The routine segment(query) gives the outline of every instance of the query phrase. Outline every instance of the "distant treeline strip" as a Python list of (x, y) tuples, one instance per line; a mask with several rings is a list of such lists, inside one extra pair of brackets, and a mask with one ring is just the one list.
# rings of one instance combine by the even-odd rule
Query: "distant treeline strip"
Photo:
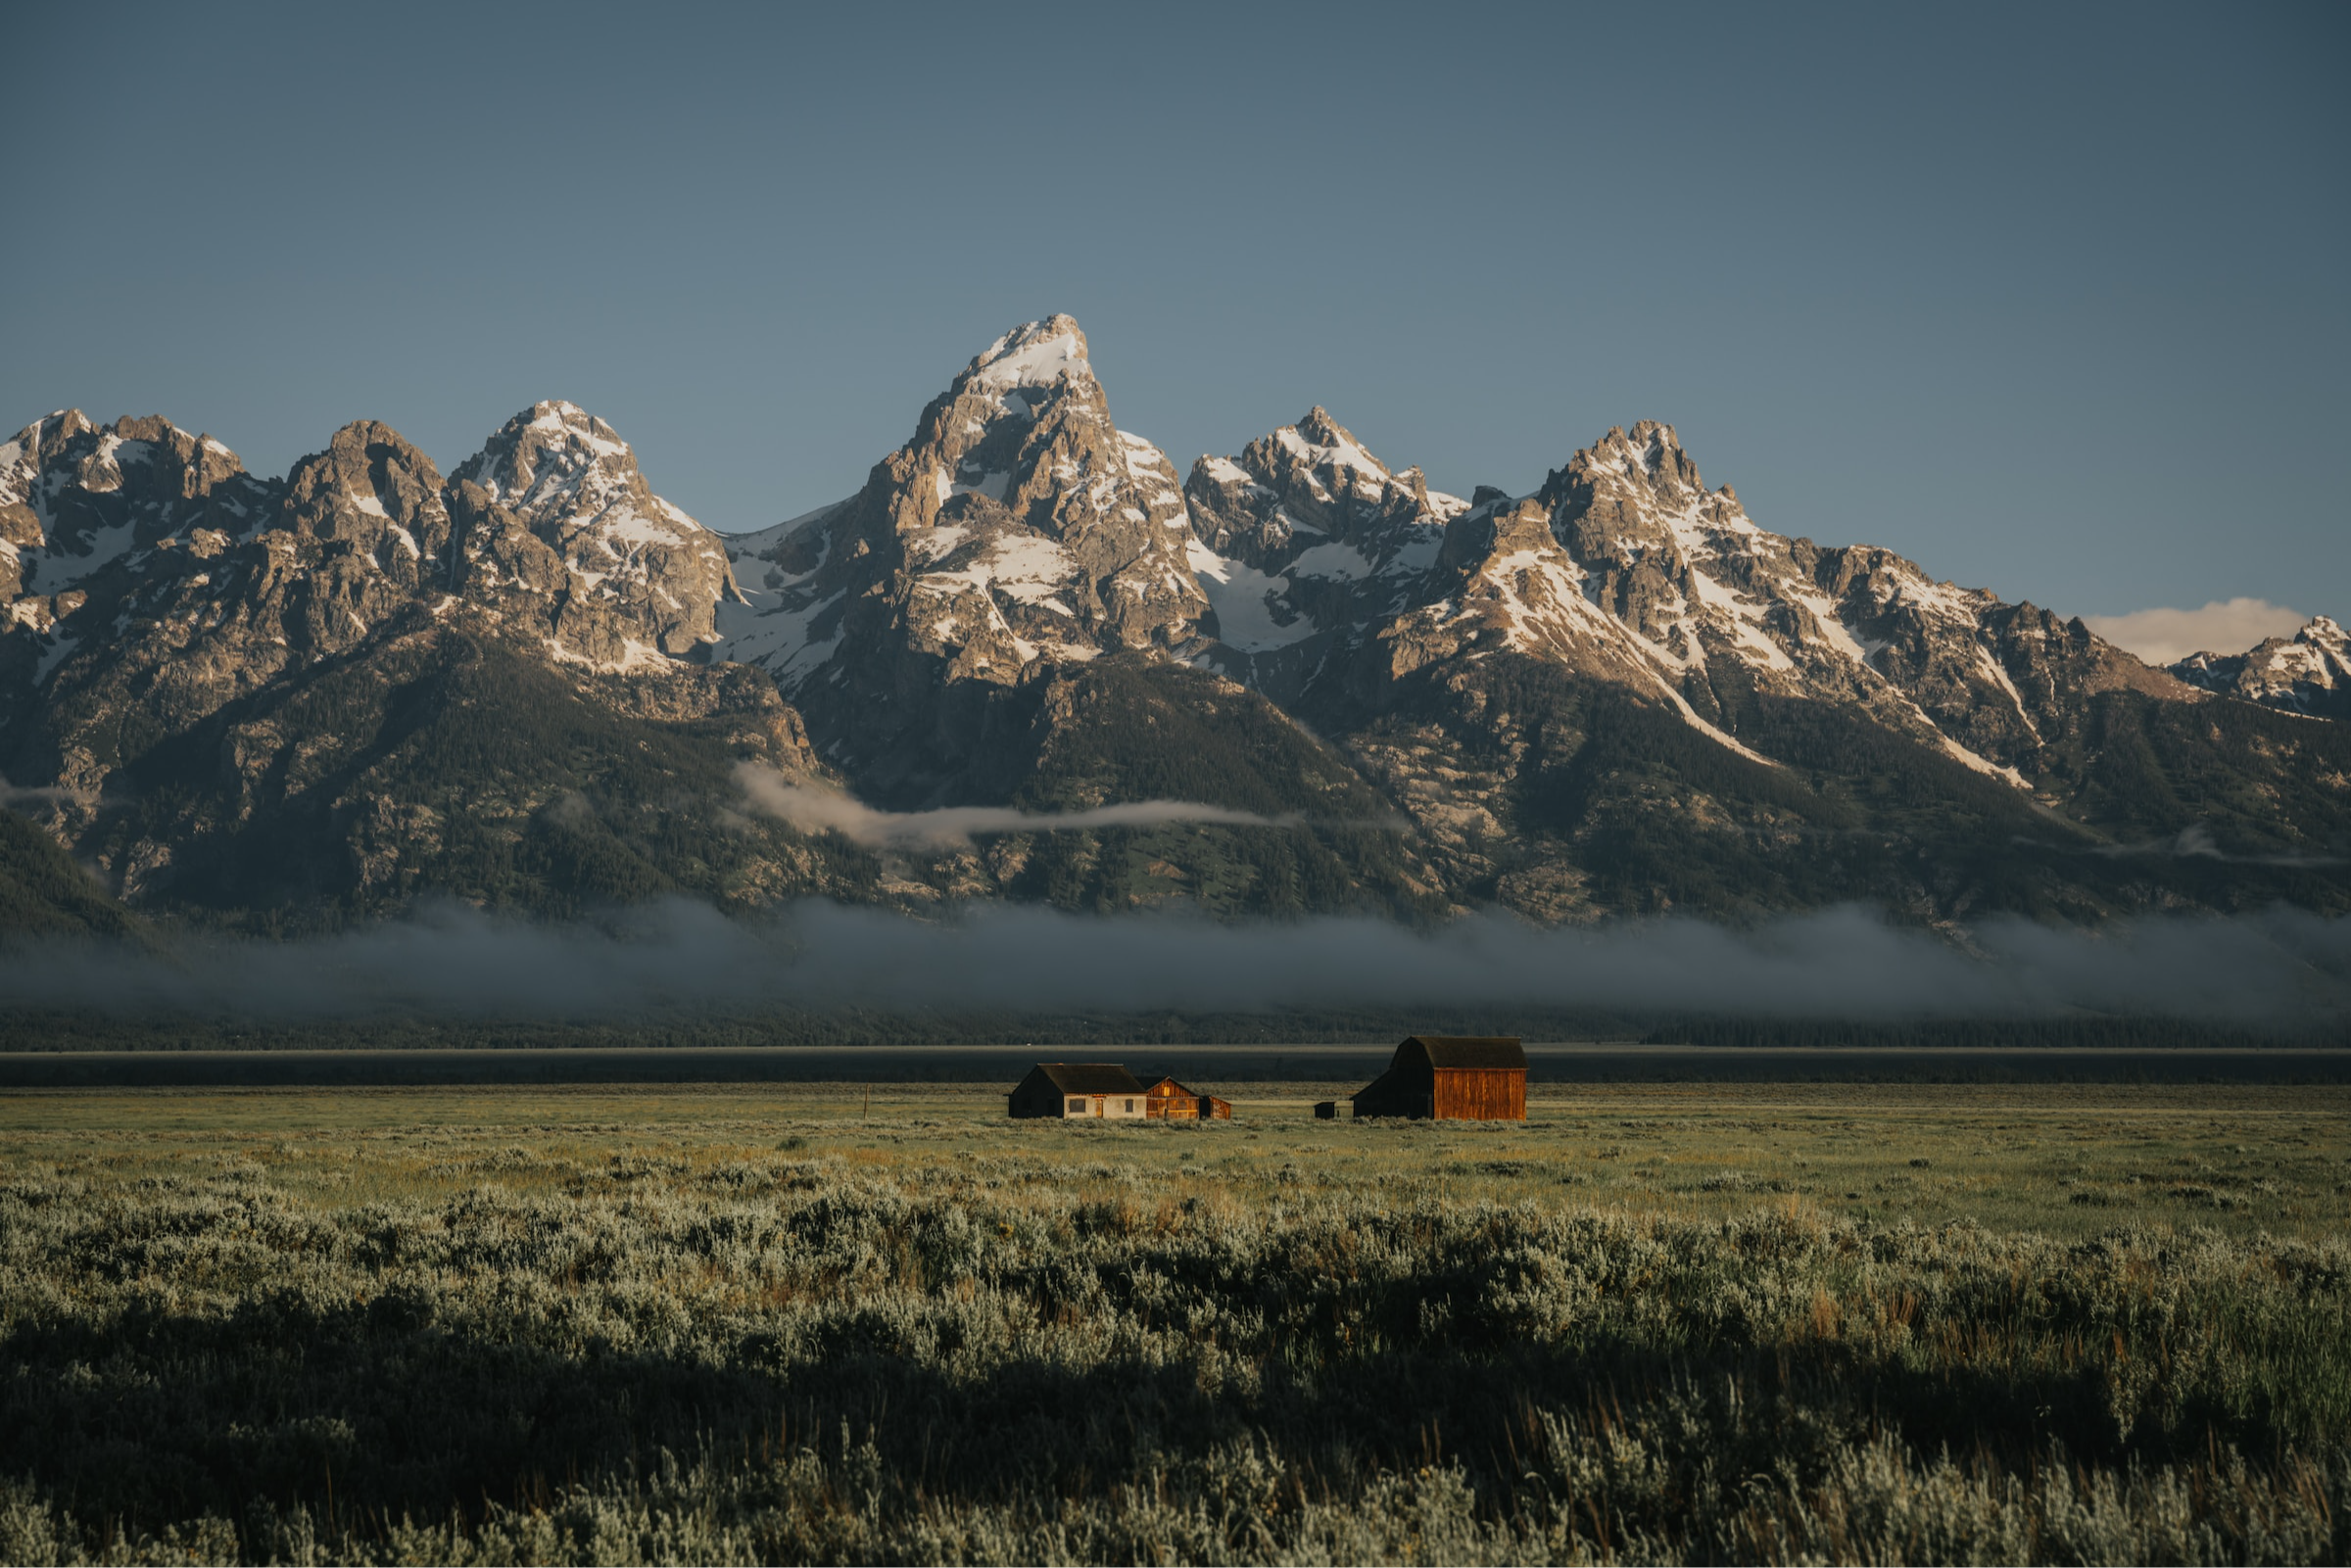
[(1784, 1020), (1710, 1019), (1684, 1020), (1640, 1033), (1641, 1044), (1762, 1049), (1928, 1049), (2213, 1050), (2291, 1047), (2351, 1049), (2351, 1021), (2336, 1020), (2309, 1025), (2243, 1026), (2170, 1018), (2082, 1018), (2039, 1020), (1945, 1020), (1903, 1022)]
[(1370, 1008), (1181, 1013), (886, 1011), (873, 1009), (669, 1012), (580, 1020), (468, 1021), (399, 1017), (360, 1022), (271, 1022), (177, 1015), (125, 1019), (90, 1013), (23, 1013), (0, 1019), (0, 1052), (606, 1048), (642, 1050), (792, 1046), (841, 1049), (963, 1045), (1050, 1048), (1225, 1044), (1390, 1046), (1407, 1033), (1516, 1034), (1531, 1041), (1579, 1041), (1774, 1050), (1829, 1049), (2200, 1050), (2351, 1048), (2351, 1020), (2247, 1025), (2164, 1018), (2083, 1017), (2054, 1019), (1947, 1020), (1901, 1022), (1642, 1016), (1580, 1009)]

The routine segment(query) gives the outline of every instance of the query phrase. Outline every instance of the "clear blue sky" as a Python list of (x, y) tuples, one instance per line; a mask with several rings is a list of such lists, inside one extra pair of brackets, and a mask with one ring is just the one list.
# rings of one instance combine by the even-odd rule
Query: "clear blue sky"
[(615, 423), (661, 493), (719, 529), (751, 528), (849, 493), (968, 356), (1013, 322), (1065, 309), (1085, 325), (1117, 417), (1177, 457), (1227, 451), (1320, 402), (1392, 463), (1421, 462), (1441, 489), (1527, 488), (1609, 425), (1656, 416), (1769, 528), (1898, 547), (1940, 574), (2079, 614), (2248, 595), (2351, 616), (2351, 11), (2340, 5), (1968, 5), (1943, 6), (1079, 7), (17, 7), (5, 27), (12, 241), (1, 256), (0, 427), (70, 404), (101, 418), (156, 411), (228, 441), (255, 468), (275, 473), (354, 417), (387, 419), (450, 466), (528, 402), (568, 397)]

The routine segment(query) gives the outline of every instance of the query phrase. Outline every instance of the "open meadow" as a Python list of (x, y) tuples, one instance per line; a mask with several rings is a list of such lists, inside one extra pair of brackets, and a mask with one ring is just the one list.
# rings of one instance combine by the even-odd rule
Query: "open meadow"
[(1343, 1085), (1232, 1083), (1233, 1121), (1136, 1125), (1006, 1121), (1000, 1084), (24, 1091), (0, 1095), (0, 1560), (2239, 1560), (2351, 1559), (2351, 1088), (2239, 1085), (1535, 1085), (1526, 1124), (1315, 1122), (1309, 1107)]

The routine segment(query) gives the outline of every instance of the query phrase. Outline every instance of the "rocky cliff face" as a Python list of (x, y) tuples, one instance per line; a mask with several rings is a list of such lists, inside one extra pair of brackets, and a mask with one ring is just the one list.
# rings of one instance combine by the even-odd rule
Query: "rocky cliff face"
[[(127, 551), (153, 548), (202, 528), (233, 538), (246, 536), (275, 504), (277, 487), (247, 475), (229, 449), (208, 436), (192, 436), (160, 418), (124, 419), (100, 429), (75, 410), (64, 410), (27, 426), (0, 448), (0, 598), (12, 605), (70, 593)], [(16, 611), (23, 623), (55, 611), (55, 606), (35, 604)]]
[[(1822, 546), (1758, 525), (1729, 487), (1709, 488), (1668, 425), (1611, 430), (1521, 498), (1483, 488), (1464, 501), (1378, 459), (1323, 409), (1178, 476), (1156, 446), (1116, 426), (1076, 321), (1058, 315), (1017, 327), (973, 359), (851, 498), (757, 533), (719, 537), (655, 495), (616, 431), (569, 403), (534, 404), (447, 476), (389, 427), (356, 422), (278, 481), (248, 475), (225, 447), (164, 422), (51, 415), (0, 447), (0, 766), (47, 832), (138, 907), (278, 926), (360, 915), (431, 893), (551, 911), (681, 890), (745, 907), (809, 892), (908, 903), (1009, 895), (1102, 910), (1176, 900), (1223, 911), (1384, 910), (1425, 916), (1495, 902), (1546, 922), (1639, 910), (1766, 911), (1858, 898), (1937, 922), (1998, 909), (2090, 920), (2133, 909), (2286, 901), (2351, 908), (2351, 726), (2310, 723), (2351, 701), (2351, 648), (2331, 621), (2241, 655), (2154, 670), (2042, 608), (1944, 583), (1884, 548)], [(863, 847), (746, 810), (744, 764), (850, 788), (877, 805), (1011, 804), (1035, 812), (1176, 798), (1264, 821), (997, 833), (959, 848)]]
[[(626, 669), (705, 651), (721, 638), (715, 627), (717, 606), (737, 598), (725, 547), (719, 537), (651, 492), (627, 446), (609, 426), (569, 403), (546, 402), (512, 418), (451, 476), (451, 490), (464, 528), (451, 587), (473, 597), (535, 599), (554, 649), (602, 670)], [(543, 555), (521, 544), (525, 536), (546, 547)]]
[(1728, 486), (1709, 491), (1670, 427), (1647, 421), (1579, 452), (1524, 500), (1492, 499), (1460, 519), (1427, 603), (1379, 633), (1391, 675), (1465, 650), (1513, 649), (1587, 674), (1655, 690), (1691, 724), (1734, 745), (1738, 707), (1752, 693), (1847, 706), (1975, 771), (2027, 786), (2043, 766), (2043, 728), (2063, 729), (2071, 705), (2093, 692), (2124, 688), (2178, 701), (2196, 693), (2096, 639), (2078, 622), (2060, 623), (2029, 605), (2006, 605), (1991, 593), (1937, 582), (1912, 562), (1874, 546), (1825, 547), (1760, 528)]
[(0, 736), (18, 739), (36, 717), (35, 691), (78, 649), (113, 645), (141, 606), (125, 601), (141, 593), (150, 604), (211, 584), (209, 564), (254, 535), (278, 508), (284, 488), (248, 475), (227, 448), (208, 437), (192, 436), (159, 418), (125, 419), (100, 429), (72, 409), (36, 421), (0, 448)]
[(2215, 692), (2289, 712), (2351, 722), (2351, 634), (2329, 617), (2313, 618), (2290, 639), (2268, 639), (2246, 653), (2231, 655), (2198, 653), (2170, 667), (2169, 673), (2183, 683)]
[[(1829, 547), (1760, 528), (1728, 486), (1709, 490), (1670, 427), (1649, 422), (1609, 432), (1522, 499), (1481, 489), (1472, 504), (1414, 496), (1320, 410), (1307, 423), (1195, 467), (1188, 492), (1218, 631), (1247, 612), (1258, 645), (1223, 663), (1343, 737), (1362, 770), (1406, 809), (1446, 884), (1551, 921), (1636, 907), (1673, 908), (1689, 879), (1664, 863), (1694, 856), (1767, 864), (1818, 850), (1824, 832), (1916, 836), (1922, 824), (1857, 826), (1819, 786), (1861, 770), (1895, 768), (1971, 820), (1956, 836), (2055, 834), (2061, 862), (2031, 871), (2038, 898), (2103, 913), (2138, 898), (2062, 858), (2094, 852), (2098, 832), (2144, 830), (2111, 780), (2120, 758), (2140, 753), (2150, 725), (2116, 701), (2192, 707), (2204, 694), (2038, 607), (1935, 580), (1911, 561), (1871, 546)], [(1947, 841), (1932, 871), (1847, 848), (1837, 880), (1859, 896), (1932, 914), (1994, 895), (1952, 872)], [(2273, 821), (2212, 808), (2241, 849), (2323, 854), (2345, 825), (2339, 808), (2311, 797)], [(2160, 725), (2167, 764), (2264, 772), (2204, 730)], [(1344, 553), (1349, 569), (1338, 593), (1304, 569)], [(1616, 783), (1594, 791), (1589, 777), (1606, 756)], [(1782, 897), (1811, 878), (1773, 871)], [(1663, 754), (1682, 758), (1658, 778), (1650, 763)], [(1659, 722), (1703, 743), (1690, 753)]]
[(1413, 602), (1443, 547), (1447, 523), (1468, 509), (1469, 502), (1430, 490), (1418, 468), (1393, 473), (1318, 405), (1303, 420), (1252, 443), (1234, 458), (1202, 457), (1194, 463), (1184, 489), (1195, 536), (1190, 560), (1213, 605), (1211, 663), (1287, 701), (1311, 703), (1319, 681), (1345, 669), (1371, 628)]
[[(567, 404), (544, 404), (511, 421), (451, 481), (389, 426), (355, 422), (276, 483), (248, 476), (225, 447), (152, 419), (95, 428), (75, 412), (50, 417), (0, 449), (8, 598), (0, 651), (0, 773), (35, 788), (33, 815), (131, 900), (358, 911), (430, 890), (499, 900), (547, 878), (510, 864), (551, 802), (591, 800), (579, 757), (526, 743), (566, 709), (571, 727), (727, 775), (696, 737), (720, 729), (730, 757), (803, 774), (817, 768), (796, 714), (752, 671), (707, 665), (715, 607), (733, 589), (718, 539), (652, 494), (610, 428)], [(424, 736), (504, 727), (513, 733), (512, 769), (466, 781)], [(626, 877), (631, 885), (661, 886), (658, 869)]]
[(948, 762), (1011, 712), (1001, 698), (1065, 667), (1123, 650), (1170, 658), (1192, 650), (1207, 601), (1187, 563), (1188, 528), (1181, 492), (1164, 453), (1114, 425), (1076, 321), (1058, 315), (1022, 326), (989, 346), (924, 410), (911, 441), (877, 464), (858, 496), (782, 528), (737, 539), (732, 547), (748, 603), (722, 616), (719, 654), (770, 669), (807, 715), (828, 756), (900, 796), (955, 792)]

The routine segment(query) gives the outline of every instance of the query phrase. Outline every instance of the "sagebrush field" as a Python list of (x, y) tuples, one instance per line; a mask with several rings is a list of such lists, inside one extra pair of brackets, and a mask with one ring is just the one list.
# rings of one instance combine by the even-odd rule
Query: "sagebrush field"
[(1315, 1123), (1307, 1107), (1336, 1085), (1206, 1085), (1237, 1102), (1228, 1124), (1117, 1126), (1004, 1121), (1000, 1087), (24, 1093), (0, 1101), (0, 1559), (228, 1560), (2347, 1560), (2351, 1547), (2351, 1092), (2340, 1088), (1732, 1086), (1537, 1089), (1525, 1125)]

